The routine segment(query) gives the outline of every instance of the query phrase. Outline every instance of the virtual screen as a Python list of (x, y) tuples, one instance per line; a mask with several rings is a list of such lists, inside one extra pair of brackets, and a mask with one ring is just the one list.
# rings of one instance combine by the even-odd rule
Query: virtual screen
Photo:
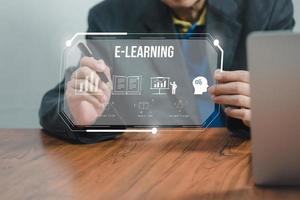
[[(207, 89), (216, 83), (213, 78), (214, 71), (220, 66), (220, 54), (218, 50), (207, 35), (198, 35), (194, 37), (184, 38), (180, 38), (173, 36), (147, 36), (131, 35), (122, 37), (108, 36), (99, 36), (80, 38), (73, 42), (72, 45), (65, 50), (64, 57), (63, 67), (65, 87), (72, 76), (76, 76), (76, 71), (80, 66), (80, 60), (85, 56), (93, 57), (96, 59), (102, 59), (110, 69), (110, 77), (103, 77), (103, 73), (92, 73), (83, 78), (83, 80), (77, 83), (77, 88), (74, 95), (89, 95), (98, 90), (101, 83), (106, 83), (111, 90), (110, 98), (103, 113), (99, 114), (96, 122), (88, 126), (79, 123), (74, 120), (66, 101), (59, 109), (65, 120), (73, 130), (77, 127), (84, 128), (89, 128), (138, 127), (208, 127), (211, 122), (219, 113), (219, 105), (215, 105)], [(67, 90), (62, 88), (61, 91)], [(64, 98), (62, 94), (60, 98)]]

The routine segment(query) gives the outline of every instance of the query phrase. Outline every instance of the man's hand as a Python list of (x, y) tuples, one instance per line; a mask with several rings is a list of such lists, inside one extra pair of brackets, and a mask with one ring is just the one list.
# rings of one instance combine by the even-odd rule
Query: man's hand
[(249, 71), (221, 71), (216, 70), (214, 77), (218, 82), (218, 84), (209, 88), (209, 91), (212, 95), (214, 102), (218, 104), (222, 104), (227, 106), (224, 111), (229, 116), (234, 118), (241, 119), (244, 123), (246, 125), (250, 127), (251, 117), (250, 100), (251, 100), (250, 96)]
[[(80, 66), (72, 75), (71, 80), (67, 83), (67, 87), (66, 91), (65, 96), (66, 101), (76, 125), (92, 125), (96, 120), (100, 116), (101, 116), (110, 100), (111, 94), (111, 86), (109, 85), (111, 82), (111, 78), (110, 71), (109, 67), (105, 64), (103, 60), (97, 60), (91, 57), (83, 57), (80, 62)], [(89, 82), (88, 88), (93, 88), (91, 92), (78, 92), (80, 88), (80, 83), (85, 83), (85, 78), (90, 76), (92, 72), (97, 81)], [(107, 77), (110, 82), (107, 84), (101, 81), (99, 76), (98, 76), (97, 72), (103, 72)], [(94, 84), (99, 83), (98, 86)], [(96, 91), (95, 88), (99, 88)], [(75, 95), (75, 90), (77, 92)]]

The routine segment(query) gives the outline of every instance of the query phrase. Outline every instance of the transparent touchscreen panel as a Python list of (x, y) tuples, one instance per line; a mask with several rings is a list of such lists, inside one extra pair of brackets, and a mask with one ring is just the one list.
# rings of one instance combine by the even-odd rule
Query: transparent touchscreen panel
[(62, 69), (64, 76), (60, 97), (63, 101), (59, 109), (65, 121), (72, 129), (81, 128), (162, 127), (209, 127), (210, 123), (219, 115), (220, 106), (215, 104), (207, 89), (216, 83), (213, 77), (214, 71), (220, 67), (222, 57), (219, 50), (208, 35), (197, 35), (193, 37), (184, 38), (173, 35), (143, 35), (133, 34), (124, 36), (86, 36), (76, 38), (64, 52)]

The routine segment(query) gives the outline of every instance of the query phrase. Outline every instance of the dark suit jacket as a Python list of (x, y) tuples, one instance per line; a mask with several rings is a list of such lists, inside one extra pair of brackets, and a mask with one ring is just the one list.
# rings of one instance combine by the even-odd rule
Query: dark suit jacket
[[(246, 70), (246, 51), (245, 44), (247, 36), (254, 31), (293, 29), (294, 24), (293, 13), (293, 6), (291, 0), (228, 0), (224, 1), (216, 0), (207, 0), (207, 19), (206, 30), (214, 37), (218, 38), (225, 52), (224, 59), (224, 70)], [(88, 17), (88, 32), (121, 32), (144, 33), (164, 33), (176, 32), (173, 24), (171, 10), (159, 0), (107, 0), (93, 7), (90, 11)], [(72, 133), (66, 126), (60, 118), (58, 114), (58, 104), (63, 102), (58, 102), (58, 85), (55, 88), (47, 92), (43, 98), (39, 113), (41, 126), (47, 131), (60, 137), (83, 143), (91, 143), (114, 138), (117, 134), (96, 134)], [(238, 133), (245, 130), (248, 131), (241, 121), (229, 118), (228, 120), (228, 127)], [(64, 85), (64, 82), (59, 83)]]

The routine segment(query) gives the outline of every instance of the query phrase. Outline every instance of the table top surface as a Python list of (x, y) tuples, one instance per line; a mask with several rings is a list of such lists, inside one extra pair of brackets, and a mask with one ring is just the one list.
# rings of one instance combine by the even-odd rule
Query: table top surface
[(232, 137), (226, 129), (208, 129), (203, 132), (193, 129), (178, 130), (172, 129), (161, 131), (155, 135), (147, 133), (126, 133), (117, 139), (96, 144), (84, 145), (71, 144), (45, 134), (37, 129), (0, 129), (0, 199), (126, 199), (240, 199), (300, 199), (300, 188), (263, 188), (255, 186), (251, 177), (251, 150), (250, 141)]

